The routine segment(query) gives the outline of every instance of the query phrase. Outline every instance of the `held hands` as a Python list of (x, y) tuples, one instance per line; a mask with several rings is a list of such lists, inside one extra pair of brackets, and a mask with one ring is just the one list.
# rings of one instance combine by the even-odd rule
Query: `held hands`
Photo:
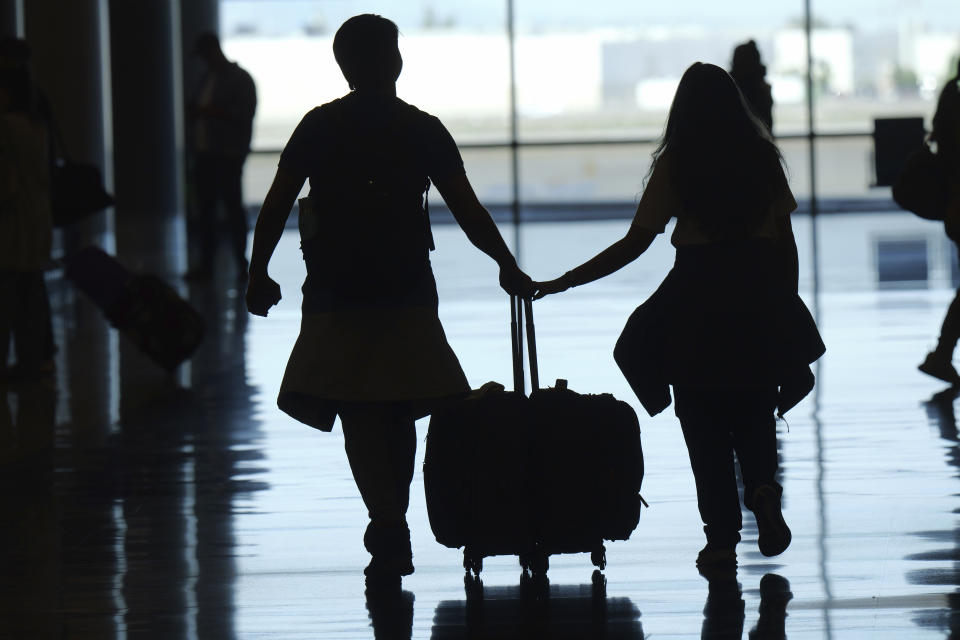
[(255, 315), (266, 317), (270, 308), (278, 303), (282, 297), (280, 286), (265, 273), (258, 274), (251, 271), (246, 294), (246, 303), (248, 311)]
[(566, 290), (571, 287), (568, 281), (567, 274), (563, 274), (565, 275), (550, 281), (538, 282), (534, 282), (535, 292), (533, 298), (535, 300), (540, 299), (548, 295), (561, 292)]

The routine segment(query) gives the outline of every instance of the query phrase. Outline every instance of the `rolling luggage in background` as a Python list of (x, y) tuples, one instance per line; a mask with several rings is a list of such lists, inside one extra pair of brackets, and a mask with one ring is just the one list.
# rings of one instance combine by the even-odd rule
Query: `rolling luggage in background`
[[(594, 565), (603, 570), (606, 562), (604, 540), (626, 540), (638, 524), (642, 500), (639, 493), (644, 471), (638, 419), (632, 407), (608, 394), (583, 396), (568, 389), (563, 379), (549, 389), (539, 389), (531, 302), (512, 298), (511, 336), (513, 345), (514, 391), (483, 390), (431, 416), (424, 463), (424, 481), (429, 520), (437, 541), (448, 547), (464, 547), (464, 568), (479, 576), (484, 556), (518, 555), (525, 575), (544, 576), (551, 554), (589, 552)], [(523, 307), (526, 311), (532, 390), (530, 397), (524, 395), (523, 350)]]
[(101, 309), (112, 326), (128, 337), (148, 356), (164, 368), (171, 371), (192, 355), (202, 340), (204, 333), (203, 317), (169, 285), (154, 275), (132, 273), (114, 258), (96, 247), (87, 247), (64, 259), (67, 277)]

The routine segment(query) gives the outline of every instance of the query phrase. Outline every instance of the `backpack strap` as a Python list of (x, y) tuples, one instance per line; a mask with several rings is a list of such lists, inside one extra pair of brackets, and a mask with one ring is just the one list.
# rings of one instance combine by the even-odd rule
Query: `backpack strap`
[(428, 176), (426, 183), (426, 188), (424, 194), (424, 206), (423, 206), (425, 222), (424, 221), (429, 251), (435, 251), (435, 244), (432, 229), (429, 211), (429, 194), (431, 182)]

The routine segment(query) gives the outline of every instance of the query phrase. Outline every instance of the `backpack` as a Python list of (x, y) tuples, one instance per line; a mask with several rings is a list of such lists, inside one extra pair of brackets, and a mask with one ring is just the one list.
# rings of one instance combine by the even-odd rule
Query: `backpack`
[(922, 148), (907, 157), (904, 168), (892, 187), (892, 198), (900, 207), (928, 220), (944, 220), (949, 198), (947, 173), (942, 159), (932, 152), (925, 143)]
[(429, 252), (434, 248), (427, 204), (430, 181), (416, 145), (416, 119), (419, 111), (403, 102), (380, 126), (368, 127), (349, 115), (342, 100), (330, 105), (334, 136), (322, 176), (312, 177), (309, 203), (300, 212), (301, 245), (312, 285), (326, 290), (342, 301), (386, 300), (401, 298), (430, 273)]

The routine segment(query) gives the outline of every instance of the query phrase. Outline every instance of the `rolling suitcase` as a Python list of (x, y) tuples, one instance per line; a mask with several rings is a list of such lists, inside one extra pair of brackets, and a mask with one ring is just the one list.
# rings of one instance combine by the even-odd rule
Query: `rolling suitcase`
[(132, 273), (113, 257), (96, 247), (87, 247), (64, 259), (66, 277), (102, 310), (109, 323), (134, 342), (139, 349), (165, 369), (171, 371), (192, 355), (202, 340), (205, 329), (203, 317), (169, 285), (156, 275)]
[[(530, 300), (511, 299), (511, 337), (513, 349), (514, 392), (489, 386), (454, 405), (433, 414), (428, 431), (424, 465), (424, 483), (429, 520), (437, 541), (448, 547), (464, 547), (464, 568), (478, 578), (484, 556), (517, 555), (525, 575), (544, 576), (552, 554), (589, 552), (594, 565), (603, 570), (606, 562), (604, 540), (626, 540), (637, 526), (643, 501), (640, 492), (644, 469), (638, 419), (632, 407), (609, 394), (581, 395), (568, 389), (563, 379), (550, 389), (539, 389), (534, 327)], [(532, 391), (529, 397), (524, 394), (523, 350), (525, 310)]]

